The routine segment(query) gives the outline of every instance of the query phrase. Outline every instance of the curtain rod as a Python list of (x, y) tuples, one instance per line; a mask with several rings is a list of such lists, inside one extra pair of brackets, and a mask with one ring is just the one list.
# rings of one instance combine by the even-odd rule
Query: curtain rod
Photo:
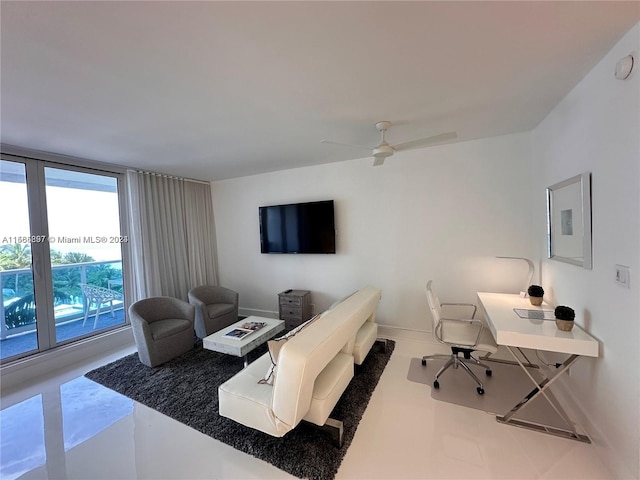
[(175, 179), (187, 181), (201, 184), (210, 185), (210, 182), (199, 180), (183, 177), (154, 172), (146, 171), (138, 169), (129, 169), (129, 171), (134, 171), (137, 173), (162, 177), (165, 178)]

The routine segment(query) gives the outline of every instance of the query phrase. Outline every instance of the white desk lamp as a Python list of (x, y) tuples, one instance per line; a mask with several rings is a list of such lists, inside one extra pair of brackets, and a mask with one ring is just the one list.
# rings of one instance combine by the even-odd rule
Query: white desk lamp
[(495, 258), (508, 259), (514, 259), (521, 260), (525, 261), (528, 265), (529, 269), (529, 273), (528, 280), (520, 294), (521, 297), (526, 297), (528, 288), (531, 283), (533, 279), (534, 273), (534, 265), (532, 261), (527, 258), (521, 257), (502, 256), (498, 256)]

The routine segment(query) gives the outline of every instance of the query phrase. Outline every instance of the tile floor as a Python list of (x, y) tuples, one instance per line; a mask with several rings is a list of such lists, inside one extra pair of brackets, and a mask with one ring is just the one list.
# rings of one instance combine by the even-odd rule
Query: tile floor
[[(294, 478), (268, 464), (251, 457), (84, 378), (84, 372), (133, 351), (131, 348), (74, 368), (4, 396), (2, 400), (1, 424), (0, 477), (4, 479), (130, 479), (141, 478), (194, 479), (205, 478), (228, 479), (267, 479)], [(432, 400), (428, 386), (411, 382), (406, 379), (411, 358), (436, 351), (438, 346), (413, 340), (398, 339), (395, 351), (373, 396), (337, 475), (337, 479), (605, 479), (614, 477), (599, 460), (594, 446), (499, 424), (488, 413)]]

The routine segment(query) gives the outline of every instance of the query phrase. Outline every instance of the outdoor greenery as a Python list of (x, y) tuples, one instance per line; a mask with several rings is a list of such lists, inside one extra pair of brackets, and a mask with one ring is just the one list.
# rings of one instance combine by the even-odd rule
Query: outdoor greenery
[[(30, 244), (8, 244), (0, 246), (0, 271), (5, 270), (29, 268), (31, 265), (31, 255)], [(63, 255), (62, 253), (52, 248), (50, 251), (52, 265), (60, 265), (67, 264), (91, 262), (95, 261), (93, 257), (84, 253), (78, 252), (69, 252)]]
[[(5, 321), (8, 328), (14, 328), (35, 323), (35, 300), (33, 294), (28, 294), (10, 304), (5, 310)], [(54, 305), (58, 305), (70, 301), (70, 297), (54, 288)]]
[(31, 253), (29, 244), (11, 244), (7, 245), (0, 246), (0, 270), (27, 268), (31, 265)]
[[(2, 301), (14, 300), (5, 307), (5, 318), (6, 324), (9, 328), (35, 323), (35, 312), (33, 276), (31, 269), (31, 252), (29, 244), (12, 244), (0, 246), (0, 271), (23, 269), (29, 269), (23, 272), (0, 275), (2, 279)], [(65, 268), (53, 268), (52, 273), (54, 300), (55, 305), (72, 302), (83, 297), (80, 285), (82, 281), (82, 269), (85, 270), (85, 283), (106, 288), (109, 280), (122, 277), (122, 271), (109, 264), (84, 265), (84, 267), (76, 264), (95, 262), (94, 258), (84, 253), (78, 252), (64, 253), (51, 249), (51, 266), (70, 265)]]

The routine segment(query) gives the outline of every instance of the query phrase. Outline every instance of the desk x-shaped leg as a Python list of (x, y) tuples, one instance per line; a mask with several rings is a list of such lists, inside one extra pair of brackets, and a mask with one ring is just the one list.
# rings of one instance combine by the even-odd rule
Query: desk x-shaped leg
[[(592, 443), (587, 436), (576, 433), (575, 425), (561, 406), (554, 398), (547, 395), (546, 390), (579, 358), (579, 355), (571, 355), (561, 366), (552, 378), (545, 377), (542, 381), (538, 382), (530, 373), (510, 347), (506, 347), (529, 378), (536, 386), (536, 387), (505, 415), (496, 417), (498, 422), (542, 432), (587, 443)], [(564, 429), (513, 418), (516, 413), (523, 408), (532, 400), (540, 395), (543, 395), (548, 402), (564, 421), (568, 428)]]

